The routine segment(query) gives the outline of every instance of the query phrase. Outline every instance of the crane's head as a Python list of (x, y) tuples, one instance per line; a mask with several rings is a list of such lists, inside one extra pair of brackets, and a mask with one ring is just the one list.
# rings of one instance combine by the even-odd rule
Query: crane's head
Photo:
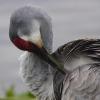
[(17, 10), (12, 14), (10, 22), (9, 35), (11, 40), (14, 44), (17, 47), (22, 50), (28, 51), (31, 52), (36, 52), (40, 50), (40, 51), (44, 48), (50, 53), (52, 50), (52, 37), (53, 39), (52, 30), (50, 18), (47, 14), (38, 8), (30, 7), (24, 7), (22, 8), (21, 8)]
[[(17, 10), (12, 14), (10, 22), (9, 35), (10, 39), (16, 47), (22, 50), (32, 52), (36, 54), (40, 57), (41, 57), (46, 61), (52, 65), (56, 66), (56, 67), (61, 65), (49, 54), (52, 50), (52, 41), (53, 37), (52, 30), (51, 20), (49, 16), (43, 11), (38, 8), (30, 7), (25, 7), (21, 8)], [(59, 66), (58, 69), (61, 69)]]

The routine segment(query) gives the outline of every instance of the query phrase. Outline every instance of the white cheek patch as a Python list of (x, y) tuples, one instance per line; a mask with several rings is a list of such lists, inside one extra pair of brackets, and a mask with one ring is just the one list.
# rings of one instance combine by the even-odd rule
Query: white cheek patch
[(27, 41), (29, 41), (33, 43), (40, 48), (44, 47), (43, 46), (43, 43), (40, 32), (40, 23), (36, 20), (34, 20), (32, 24), (32, 33), (30, 34), (26, 33), (28, 34), (26, 35), (21, 36), (21, 38)]
[(44, 47), (43, 46), (43, 44), (41, 36), (39, 32), (31, 34), (28, 36), (21, 36), (21, 38), (27, 41), (29, 41), (33, 43), (40, 48)]
[(28, 39), (29, 41), (28, 36), (23, 36), (25, 35), (21, 36), (20, 37), (20, 38), (26, 41), (28, 41)]

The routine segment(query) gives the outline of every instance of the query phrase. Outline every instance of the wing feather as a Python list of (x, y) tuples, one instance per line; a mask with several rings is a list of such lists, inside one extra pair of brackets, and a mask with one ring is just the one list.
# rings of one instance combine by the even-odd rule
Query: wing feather
[(100, 61), (100, 39), (79, 39), (81, 40), (76, 40), (68, 43), (66, 44), (65, 44), (59, 48), (52, 54), (53, 56), (64, 64), (64, 63), (72, 61), (74, 58), (81, 57), (86, 57), (91, 59), (94, 60)]
[(66, 76), (63, 82), (63, 89), (62, 96), (62, 100), (96, 100), (97, 96), (100, 96), (100, 63), (95, 63), (93, 64), (89, 64), (82, 66), (79, 67), (72, 71), (69, 76)]
[[(54, 87), (57, 87), (58, 85), (58, 88), (54, 88), (55, 95), (56, 94), (58, 94), (57, 97), (61, 96), (61, 100), (95, 100), (96, 96), (99, 95), (100, 95), (100, 61), (100, 39), (79, 39), (81, 40), (76, 40), (63, 45), (56, 50), (52, 55), (56, 59), (63, 64), (65, 68), (67, 68), (71, 67), (73, 65), (69, 66), (69, 62), (70, 63), (76, 62), (77, 64), (76, 63), (76, 67), (69, 69), (69, 73), (67, 74), (66, 72), (66, 76), (62, 76), (63, 78), (59, 83), (59, 85), (55, 84)], [(85, 63), (78, 65), (78, 63), (77, 63), (75, 59), (78, 59), (79, 61), (79, 63), (81, 63), (80, 58), (86, 58), (81, 60), (83, 61), (87, 61), (87, 62), (88, 63)], [(56, 80), (54, 77), (54, 84), (58, 79), (58, 82), (60, 78), (58, 76), (60, 75), (58, 75)], [(61, 87), (61, 93), (56, 92), (59, 90), (60, 90)], [(88, 61), (86, 60), (89, 59), (93, 62), (90, 62)], [(75, 64), (73, 64), (74, 65), (75, 67)], [(57, 100), (59, 100), (58, 98)]]

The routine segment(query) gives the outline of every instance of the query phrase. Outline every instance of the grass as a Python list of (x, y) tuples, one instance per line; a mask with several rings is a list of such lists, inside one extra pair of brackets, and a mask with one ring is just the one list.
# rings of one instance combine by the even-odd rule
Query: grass
[(7, 89), (5, 93), (5, 97), (4, 98), (0, 98), (0, 100), (36, 100), (36, 97), (34, 96), (29, 92), (22, 93), (20, 94), (16, 94), (14, 88), (13, 84), (9, 89)]

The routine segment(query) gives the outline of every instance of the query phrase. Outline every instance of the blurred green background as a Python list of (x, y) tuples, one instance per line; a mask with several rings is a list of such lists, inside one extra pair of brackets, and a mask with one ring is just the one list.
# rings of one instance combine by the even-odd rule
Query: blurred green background
[(15, 89), (14, 85), (10, 86), (5, 92), (4, 97), (0, 98), (0, 100), (36, 100), (36, 97), (34, 96), (29, 92), (25, 92), (18, 94), (19, 93), (15, 93)]

